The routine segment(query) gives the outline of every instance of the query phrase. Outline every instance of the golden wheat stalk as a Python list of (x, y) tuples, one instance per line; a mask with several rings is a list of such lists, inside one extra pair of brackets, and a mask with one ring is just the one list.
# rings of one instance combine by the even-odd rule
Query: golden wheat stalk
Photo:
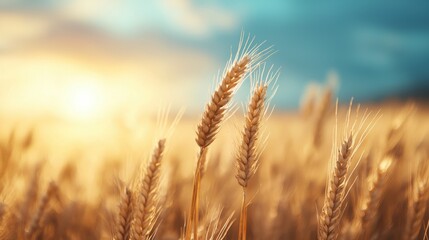
[(206, 227), (205, 234), (206, 235), (201, 237), (206, 240), (221, 240), (225, 239), (226, 236), (233, 223), (233, 219), (234, 213), (233, 211), (226, 219), (222, 219), (222, 209), (216, 209), (216, 208), (211, 212), (213, 213)]
[(242, 203), (241, 208), (240, 214), (239, 225), (238, 240), (245, 240), (247, 236), (247, 213), (248, 205), (246, 195), (246, 190), (243, 189)]
[(201, 162), (200, 167), (200, 177), (203, 178), (205, 174), (207, 162), (207, 149), (205, 148), (202, 153), (198, 153), (203, 155), (199, 156), (198, 155), (198, 160), (199, 158)]
[(242, 81), (252, 69), (252, 67), (256, 67), (262, 59), (269, 56), (272, 52), (270, 48), (260, 51), (261, 44), (252, 47), (254, 38), (248, 37), (243, 45), (243, 34), (234, 60), (228, 61), (225, 73), (219, 85), (213, 94), (210, 101), (206, 106), (200, 123), (198, 124), (196, 132), (197, 136), (195, 140), (200, 149), (198, 156), (193, 182), (193, 188), (191, 202), (186, 224), (185, 233), (185, 239), (190, 240), (192, 235), (194, 239), (198, 239), (198, 226), (199, 196), (201, 181), (201, 175), (202, 163), (206, 153), (205, 152), (210, 144), (215, 140), (215, 137), (227, 112), (228, 112), (231, 98)]
[(349, 167), (349, 163), (353, 152), (353, 137), (351, 133), (343, 142), (338, 152), (334, 169), (332, 173), (332, 177), (329, 182), (327, 195), (325, 197), (324, 203), (319, 221), (318, 240), (333, 240), (337, 238), (339, 230), (339, 224), (342, 213), (342, 206), (344, 201), (345, 189), (347, 182), (347, 172)]
[(28, 186), (27, 190), (25, 194), (25, 199), (20, 210), (20, 218), (22, 226), (21, 230), (24, 232), (24, 228), (27, 226), (29, 218), (30, 210), (33, 208), (37, 201), (40, 184), (40, 178), (42, 171), (43, 163), (39, 162), (35, 164), (32, 174), (30, 176), (29, 180), (32, 184)]
[(154, 150), (150, 161), (137, 193), (137, 202), (134, 211), (134, 217), (132, 227), (132, 238), (136, 240), (148, 239), (153, 228), (154, 222), (156, 218), (156, 208), (159, 184), (161, 162), (163, 154), (165, 147), (165, 138), (158, 141), (157, 145)]
[[(188, 218), (193, 224), (192, 228), (194, 229), (194, 236), (197, 236), (198, 220), (198, 208), (199, 192), (201, 177), (201, 170), (203, 167), (203, 161), (206, 149), (213, 141), (227, 110), (227, 105), (231, 99), (235, 88), (240, 82), (244, 74), (248, 71), (250, 60), (249, 56), (245, 55), (242, 59), (235, 63), (225, 76), (220, 85), (213, 95), (211, 100), (207, 105), (201, 121), (197, 128), (197, 136), (196, 141), (200, 148), (194, 180), (194, 184), (191, 207), (191, 212), (192, 212)], [(190, 237), (191, 225), (189, 221), (186, 227), (186, 236)]]
[(381, 200), (382, 194), (386, 184), (393, 161), (392, 157), (385, 157), (379, 164), (377, 168), (377, 172), (369, 179), (370, 183), (368, 191), (368, 195), (362, 207), (361, 214), (360, 222), (362, 230), (363, 235), (365, 239), (369, 239), (374, 221), (378, 211), (379, 204)]
[(419, 179), (415, 188), (414, 193), (410, 202), (411, 202), (408, 213), (405, 230), (403, 238), (405, 240), (412, 240), (416, 239), (420, 232), (420, 229), (423, 223), (423, 219), (426, 211), (429, 198), (429, 187), (428, 183), (426, 179)]
[[(339, 149), (333, 149), (331, 162), (330, 163), (330, 171), (328, 178), (323, 207), (318, 219), (318, 240), (336, 240), (340, 232), (340, 222), (344, 209), (343, 205), (348, 192), (347, 188), (349, 184), (348, 170), (352, 159), (359, 148), (374, 126), (374, 124), (378, 117), (378, 112), (374, 118), (367, 123), (371, 113), (364, 112), (362, 118), (358, 118), (360, 107), (359, 105), (356, 109), (356, 120), (350, 125), (352, 105), (353, 103), (353, 98), (350, 103), (346, 117), (343, 135), (345, 137)], [(336, 117), (334, 145), (332, 146), (337, 146), (338, 122), (338, 101), (337, 99), (336, 108)], [(353, 168), (350, 174), (351, 175), (356, 168)]]
[[(280, 71), (272, 72), (272, 66), (269, 70), (264, 80), (265, 64), (257, 71), (255, 78), (257, 80), (252, 88), (252, 95), (249, 102), (245, 118), (245, 122), (241, 140), (236, 157), (236, 178), (239, 184), (242, 188), (242, 202), (240, 216), (238, 239), (241, 240), (245, 240), (247, 236), (247, 211), (249, 203), (246, 197), (247, 195), (247, 189), (249, 181), (256, 171), (259, 165), (259, 161), (260, 151), (258, 151), (258, 144), (262, 125), (262, 121), (267, 111), (270, 99), (267, 100), (267, 94), (268, 86), (272, 81), (276, 82)], [(276, 88), (273, 93), (273, 96), (275, 94)]]
[(404, 153), (404, 130), (407, 122), (410, 117), (414, 111), (414, 105), (409, 105), (398, 114), (391, 124), (391, 125), (387, 134), (386, 153), (384, 154), (392, 156), (398, 160), (396, 161), (401, 161)]
[(31, 239), (39, 227), (40, 221), (43, 215), (44, 215), (49, 202), (52, 198), (57, 190), (57, 186), (54, 182), (50, 182), (46, 192), (44, 196), (42, 198), (37, 207), (36, 211), (31, 220), (29, 225), (26, 230), (25, 234), (25, 238), (27, 239)]
[(116, 240), (128, 240), (130, 239), (131, 231), (132, 215), (133, 205), (132, 192), (130, 188), (126, 187), (122, 195), (121, 201), (119, 206), (119, 210), (116, 234), (115, 239)]
[(316, 114), (314, 129), (313, 144), (315, 147), (319, 147), (323, 138), (323, 133), (324, 127), (328, 113), (330, 109), (331, 105), (333, 92), (332, 87), (328, 87), (323, 94), (322, 100), (317, 111), (317, 116)]
[(302, 100), (301, 98), (300, 112), (300, 116), (301, 116), (305, 119), (307, 119), (313, 115), (316, 106), (317, 100), (318, 86), (316, 86), (312, 84), (311, 84), (306, 87), (305, 94), (304, 93)]
[(236, 164), (237, 170), (236, 178), (239, 184), (244, 188), (246, 188), (249, 180), (254, 174), (256, 170), (258, 164), (258, 160), (256, 150), (256, 143), (258, 139), (258, 133), (260, 126), (260, 122), (265, 110), (264, 104), (267, 91), (267, 85), (259, 85), (255, 87), (254, 92), (249, 104), (247, 113), (245, 126), (242, 135), (242, 142), (239, 148), (236, 160)]
[(227, 73), (217, 90), (213, 93), (211, 101), (207, 105), (202, 117), (201, 121), (198, 125), (197, 130), (197, 136), (196, 141), (200, 148), (205, 148), (209, 146), (214, 140), (220, 126), (220, 124), (224, 117), (227, 105), (231, 99), (234, 92), (235, 87), (239, 84), (242, 79), (243, 75), (248, 71), (250, 59), (250, 56), (244, 55), (239, 61), (235, 63), (232, 67)]
[(253, 176), (257, 168), (259, 160), (258, 155), (256, 152), (256, 145), (258, 138), (258, 131), (259, 133), (261, 119), (265, 111), (265, 101), (267, 90), (267, 85), (262, 84), (256, 86), (249, 104), (247, 113), (245, 126), (242, 135), (242, 142), (239, 148), (236, 160), (236, 167), (237, 169), (236, 178), (239, 184), (243, 189), (243, 195), (242, 208), (240, 216), (239, 233), (239, 240), (246, 240), (247, 218), (247, 205), (246, 192), (249, 179)]

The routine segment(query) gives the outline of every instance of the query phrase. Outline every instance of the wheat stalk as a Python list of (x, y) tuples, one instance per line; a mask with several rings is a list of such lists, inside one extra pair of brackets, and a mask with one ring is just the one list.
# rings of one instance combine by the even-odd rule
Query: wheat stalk
[(54, 182), (50, 182), (46, 192), (44, 196), (42, 198), (38, 205), (35, 213), (32, 218), (28, 227), (25, 233), (25, 238), (27, 239), (31, 239), (39, 227), (40, 221), (45, 212), (49, 202), (50, 201), (57, 190), (57, 186)]
[(117, 230), (115, 240), (129, 240), (130, 238), (131, 231), (132, 215), (133, 205), (132, 192), (130, 188), (126, 187), (122, 195), (121, 201), (119, 207), (119, 212), (117, 226)]
[(227, 112), (231, 98), (242, 81), (255, 65), (258, 65), (262, 59), (272, 54), (271, 48), (259, 51), (261, 44), (252, 47), (254, 38), (248, 37), (243, 46), (243, 34), (234, 60), (228, 61), (226, 70), (219, 85), (213, 94), (210, 101), (206, 106), (200, 122), (197, 127), (196, 136), (196, 142), (200, 149), (199, 152), (193, 182), (193, 188), (191, 202), (186, 224), (185, 233), (185, 239), (190, 240), (193, 233), (194, 239), (198, 239), (199, 200), (199, 196), (201, 181), (201, 171), (207, 148), (215, 139), (215, 137)]
[(198, 199), (201, 177), (201, 171), (204, 166), (203, 160), (205, 155), (206, 149), (214, 140), (227, 110), (227, 105), (231, 99), (235, 88), (240, 82), (244, 74), (248, 71), (250, 60), (250, 56), (244, 55), (239, 61), (235, 63), (225, 76), (218, 88), (212, 96), (211, 101), (207, 104), (205, 112), (203, 114), (201, 121), (198, 125), (196, 134), (197, 134), (196, 142), (200, 148), (194, 179), (192, 200), (191, 207), (191, 212), (188, 218), (189, 221), (186, 227), (186, 235), (190, 240), (191, 230), (191, 223), (192, 221), (194, 232), (194, 236), (197, 236), (198, 220)]
[(318, 240), (333, 240), (337, 238), (339, 230), (339, 224), (342, 213), (342, 206), (344, 201), (346, 182), (347, 184), (347, 173), (351, 156), (353, 152), (353, 137), (351, 133), (343, 142), (340, 149), (339, 149), (331, 179), (328, 186), (328, 192), (325, 198), (324, 203), (319, 221)]
[(262, 122), (267, 110), (269, 102), (271, 98), (267, 99), (267, 95), (268, 85), (273, 81), (277, 80), (279, 71), (275, 72), (272, 72), (272, 66), (268, 71), (265, 80), (263, 80), (265, 68), (264, 64), (257, 73), (255, 78), (256, 82), (252, 90), (253, 91), (247, 109), (245, 120), (244, 128), (242, 132), (241, 144), (239, 146), (235, 161), (236, 169), (236, 178), (239, 184), (242, 188), (242, 201), (240, 217), (238, 240), (245, 240), (247, 236), (247, 217), (248, 201), (246, 197), (247, 195), (247, 189), (249, 181), (256, 171), (259, 165), (259, 159), (260, 153), (258, 150), (257, 144), (259, 140)]
[(139, 190), (137, 193), (137, 202), (135, 208), (134, 217), (132, 227), (132, 238), (136, 240), (147, 239), (149, 236), (154, 224), (156, 209), (156, 204), (159, 185), (160, 171), (161, 162), (163, 154), (165, 147), (165, 138), (158, 141), (157, 145), (154, 150), (150, 162), (146, 169), (145, 175), (140, 184)]
[[(318, 220), (318, 240), (336, 240), (340, 231), (339, 225), (343, 212), (343, 207), (345, 198), (349, 192), (345, 190), (349, 183), (348, 171), (351, 160), (367, 136), (369, 131), (374, 127), (374, 120), (377, 120), (378, 112), (374, 119), (370, 121), (368, 125), (366, 123), (371, 114), (365, 111), (359, 122), (358, 117), (360, 106), (356, 107), (356, 120), (350, 125), (352, 105), (353, 103), (353, 98), (350, 102), (346, 118), (343, 136), (346, 136), (338, 149), (334, 149), (337, 153), (330, 163), (330, 171), (327, 183), (323, 207)], [(336, 108), (336, 121), (334, 135), (335, 137), (333, 146), (336, 146), (337, 142), (338, 124), (338, 101), (337, 99)], [(354, 171), (356, 167), (351, 170), (350, 176)]]
[(331, 87), (328, 87), (325, 91), (323, 95), (322, 100), (319, 106), (315, 120), (314, 130), (313, 143), (314, 147), (319, 147), (323, 138), (323, 134), (324, 126), (326, 121), (327, 115), (331, 106), (333, 91)]
[(249, 104), (247, 113), (245, 126), (242, 135), (242, 142), (239, 148), (238, 153), (236, 159), (236, 163), (237, 171), (236, 178), (239, 184), (244, 188), (246, 188), (249, 180), (254, 174), (258, 164), (258, 160), (256, 152), (256, 143), (258, 139), (258, 133), (260, 126), (261, 117), (263, 116), (264, 112), (264, 104), (267, 91), (267, 85), (260, 85), (256, 86), (252, 97)]
[(234, 88), (239, 84), (242, 79), (243, 75), (248, 71), (249, 65), (248, 65), (251, 60), (249, 56), (246, 55), (238, 61), (232, 67), (226, 74), (220, 85), (217, 89), (212, 96), (211, 101), (206, 105), (206, 109), (203, 114), (201, 121), (198, 125), (197, 130), (197, 136), (196, 141), (200, 148), (205, 148), (209, 146), (214, 140), (217, 132), (224, 117), (227, 105), (231, 99), (234, 92)]
[(236, 160), (236, 167), (237, 169), (236, 178), (239, 184), (243, 189), (243, 197), (242, 208), (240, 216), (239, 236), (239, 240), (246, 240), (247, 216), (247, 201), (246, 196), (248, 181), (254, 174), (257, 168), (259, 159), (256, 150), (256, 145), (258, 138), (258, 134), (260, 126), (260, 122), (265, 110), (264, 106), (267, 90), (267, 85), (261, 85), (256, 86), (249, 104), (247, 113), (245, 126), (242, 135), (242, 142), (239, 148)]
[(365, 239), (368, 239), (371, 233), (371, 229), (376, 216), (378, 212), (378, 208), (382, 195), (383, 190), (387, 181), (388, 177), (393, 161), (392, 157), (385, 157), (379, 164), (377, 168), (377, 172), (372, 177), (372, 179), (369, 179), (370, 185), (368, 191), (368, 196), (362, 207), (361, 214), (360, 223), (362, 228), (363, 236), (365, 236)]
[(426, 211), (429, 198), (429, 186), (426, 180), (418, 180), (417, 185), (415, 188), (414, 192), (409, 209), (407, 218), (406, 227), (403, 238), (405, 240), (412, 240), (416, 239), (420, 232), (420, 229), (423, 223), (423, 218)]

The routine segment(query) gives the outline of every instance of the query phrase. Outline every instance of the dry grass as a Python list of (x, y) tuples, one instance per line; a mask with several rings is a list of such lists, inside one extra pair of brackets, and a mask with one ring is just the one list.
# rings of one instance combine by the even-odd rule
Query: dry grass
[[(90, 148), (67, 157), (68, 161), (57, 162), (55, 157), (43, 156), (44, 161), (37, 161), (38, 137), (33, 131), (21, 133), (17, 129), (7, 132), (0, 142), (0, 240), (53, 239), (114, 239), (119, 240), (142, 239), (301, 239), (423, 239), (427, 234), (429, 190), (428, 178), (429, 144), (429, 110), (426, 103), (405, 104), (401, 103), (386, 103), (361, 107), (369, 111), (363, 114), (341, 105), (334, 111), (332, 101), (334, 93), (330, 87), (321, 94), (314, 93), (298, 114), (274, 112), (269, 119), (264, 118), (269, 102), (275, 74), (257, 75), (262, 63), (272, 52), (254, 44), (251, 38), (243, 39), (236, 56), (230, 60), (201, 118), (187, 116), (176, 127), (174, 135), (166, 134), (166, 140), (162, 139), (157, 142), (154, 149), (138, 142), (139, 151), (133, 152), (128, 149), (105, 149), (104, 158), (91, 162), (86, 156)], [(247, 76), (255, 76), (243, 125), (243, 117), (234, 114), (233, 96)], [(155, 132), (147, 131), (144, 139), (159, 139)], [(153, 153), (148, 161), (141, 161), (142, 152)], [(150, 129), (157, 123), (141, 120)], [(235, 121), (241, 124), (239, 130), (229, 125)], [(164, 151), (167, 140), (170, 151)], [(335, 139), (343, 139), (339, 145)], [(374, 114), (380, 110), (381, 115)]]

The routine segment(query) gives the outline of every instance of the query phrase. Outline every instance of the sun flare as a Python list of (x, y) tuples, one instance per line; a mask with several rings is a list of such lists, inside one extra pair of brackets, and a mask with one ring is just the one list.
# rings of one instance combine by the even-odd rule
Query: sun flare
[(67, 101), (68, 108), (67, 109), (67, 114), (70, 118), (77, 119), (87, 119), (85, 120), (93, 119), (98, 117), (102, 111), (102, 92), (99, 86), (96, 85), (96, 84), (83, 83), (77, 84), (71, 87)]

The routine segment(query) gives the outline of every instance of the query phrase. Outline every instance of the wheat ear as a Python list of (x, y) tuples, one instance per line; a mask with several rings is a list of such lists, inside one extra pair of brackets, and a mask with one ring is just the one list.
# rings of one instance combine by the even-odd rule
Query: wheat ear
[(345, 189), (347, 182), (347, 173), (349, 166), (350, 159), (353, 154), (353, 138), (351, 133), (349, 137), (344, 140), (338, 152), (334, 169), (332, 173), (332, 177), (329, 182), (327, 195), (325, 197), (323, 208), (319, 220), (318, 240), (333, 240), (337, 238), (339, 230), (339, 224), (342, 213), (342, 207), (345, 195)]
[(377, 168), (377, 172), (372, 177), (372, 179), (369, 179), (370, 183), (368, 191), (368, 196), (362, 208), (360, 221), (362, 229), (363, 234), (365, 237), (365, 239), (369, 239), (374, 221), (376, 216), (378, 212), (378, 207), (381, 200), (383, 190), (387, 181), (388, 177), (393, 161), (392, 157), (385, 157), (379, 164)]
[(323, 131), (326, 120), (331, 104), (332, 99), (333, 91), (331, 87), (328, 87), (325, 91), (323, 95), (323, 97), (318, 109), (317, 116), (316, 114), (314, 129), (313, 144), (315, 147), (319, 147), (321, 145), (323, 137)]
[(132, 192), (130, 188), (126, 187), (123, 193), (122, 194), (121, 201), (119, 205), (119, 212), (117, 225), (117, 229), (116, 233), (115, 240), (128, 240), (130, 239), (131, 231), (132, 215), (133, 205)]
[(248, 181), (254, 174), (257, 168), (259, 159), (256, 150), (256, 146), (261, 119), (265, 110), (265, 101), (267, 90), (267, 85), (261, 85), (256, 85), (248, 107), (245, 126), (242, 135), (242, 142), (239, 148), (236, 160), (237, 173), (236, 178), (243, 191), (242, 207), (241, 210), (239, 228), (239, 240), (246, 240), (247, 218), (247, 200), (246, 198)]
[(210, 102), (206, 105), (206, 109), (203, 114), (201, 121), (198, 125), (196, 133), (197, 133), (196, 141), (200, 148), (205, 148), (209, 146), (214, 140), (217, 132), (224, 117), (227, 105), (231, 99), (234, 92), (234, 88), (239, 84), (241, 79), (248, 69), (250, 60), (250, 57), (246, 55), (236, 63), (232, 67), (226, 74), (220, 85), (217, 90), (213, 94)]
[(201, 121), (197, 128), (197, 136), (196, 141), (200, 149), (198, 156), (197, 167), (195, 172), (193, 188), (193, 192), (190, 213), (188, 217), (185, 234), (187, 239), (190, 239), (191, 235), (191, 228), (193, 228), (194, 236), (198, 235), (197, 230), (198, 226), (199, 192), (201, 177), (201, 171), (203, 167), (203, 161), (205, 154), (206, 148), (214, 141), (216, 133), (218, 132), (221, 123), (227, 110), (227, 105), (231, 99), (235, 88), (240, 82), (243, 76), (248, 69), (250, 60), (249, 56), (246, 55), (232, 66), (232, 67), (227, 73), (218, 88), (212, 96), (211, 100), (207, 105)]
[(49, 202), (50, 201), (57, 190), (57, 186), (54, 182), (50, 182), (46, 192), (45, 194), (40, 201), (35, 213), (32, 218), (30, 223), (25, 233), (26, 240), (27, 239), (31, 239), (39, 227), (40, 221), (45, 212)]
[(415, 188), (414, 194), (410, 205), (407, 218), (406, 227), (403, 239), (406, 240), (412, 240), (416, 239), (420, 232), (420, 229), (423, 223), (423, 218), (425, 214), (429, 197), (429, 188), (427, 180), (418, 180), (417, 185)]
[(148, 239), (149, 236), (154, 224), (154, 220), (156, 219), (156, 206), (158, 193), (161, 161), (165, 147), (165, 138), (158, 141), (157, 145), (154, 150), (150, 161), (146, 169), (146, 171), (141, 183), (139, 189), (137, 193), (137, 203), (135, 207), (134, 217), (132, 227), (132, 238), (136, 240)]
[(264, 104), (267, 91), (267, 85), (260, 85), (256, 86), (252, 97), (249, 104), (247, 113), (245, 126), (242, 135), (242, 142), (239, 148), (236, 160), (236, 164), (237, 170), (236, 178), (239, 184), (244, 188), (246, 188), (249, 180), (254, 174), (258, 164), (258, 160), (256, 152), (256, 143), (258, 139), (258, 133), (260, 126), (260, 122), (265, 110)]

